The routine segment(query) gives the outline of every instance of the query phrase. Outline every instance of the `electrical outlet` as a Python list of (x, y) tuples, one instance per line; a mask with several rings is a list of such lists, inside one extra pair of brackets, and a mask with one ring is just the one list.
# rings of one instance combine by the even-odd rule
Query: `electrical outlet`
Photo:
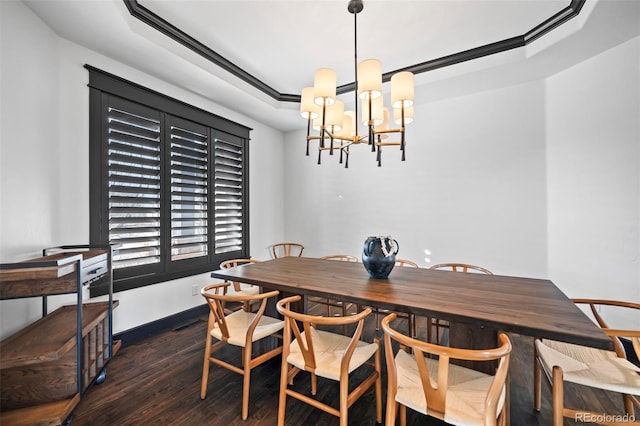
[(199, 285), (192, 285), (192, 296), (197, 296), (199, 293), (200, 289)]

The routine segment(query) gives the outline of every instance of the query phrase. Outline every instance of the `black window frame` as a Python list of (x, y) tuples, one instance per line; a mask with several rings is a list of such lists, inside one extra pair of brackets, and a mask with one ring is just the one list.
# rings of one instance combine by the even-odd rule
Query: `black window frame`
[[(133, 109), (139, 108), (157, 112), (160, 122), (161, 167), (160, 178), (160, 251), (159, 262), (151, 267), (139, 266), (114, 269), (114, 292), (119, 292), (207, 272), (218, 268), (221, 261), (233, 258), (250, 258), (249, 235), (249, 158), (250, 128), (91, 66), (85, 65), (89, 73), (89, 117), (90, 245), (109, 245), (109, 138), (107, 120), (108, 108), (113, 105), (133, 105)], [(208, 172), (207, 217), (207, 252), (204, 256), (183, 260), (171, 260), (171, 214), (172, 210), (171, 195), (171, 168), (168, 156), (170, 141), (169, 128), (173, 122), (191, 123), (207, 130), (209, 163)], [(217, 181), (216, 156), (218, 141), (228, 145), (232, 143), (239, 147), (241, 159), (241, 236), (241, 248), (216, 254), (216, 232), (215, 225), (216, 209), (224, 202), (216, 199), (214, 187)], [(107, 294), (107, 289), (100, 285), (91, 287), (91, 297)]]

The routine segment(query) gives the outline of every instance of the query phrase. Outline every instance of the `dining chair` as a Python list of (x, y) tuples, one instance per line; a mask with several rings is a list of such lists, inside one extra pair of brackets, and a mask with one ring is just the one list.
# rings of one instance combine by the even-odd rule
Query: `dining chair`
[[(353, 306), (349, 302), (319, 297), (309, 296), (308, 301), (319, 304), (326, 305), (327, 309), (327, 315), (332, 316), (331, 308), (336, 307), (340, 309), (342, 316), (346, 316), (349, 309)], [(359, 262), (359, 259), (355, 256), (350, 255), (346, 254), (334, 254), (320, 257), (320, 259), (350, 262)]]
[(285, 257), (301, 257), (304, 250), (304, 245), (298, 243), (285, 242), (281, 243), (276, 243), (271, 246), (271, 254), (274, 259)]
[[(428, 269), (439, 270), (446, 270), (455, 272), (472, 273), (482, 273), (490, 275), (494, 274), (487, 269), (479, 266), (463, 263), (441, 263), (439, 264), (433, 265)], [(429, 325), (427, 330), (428, 340), (432, 342), (432, 329), (435, 329), (435, 342), (440, 344), (440, 330), (449, 328), (449, 323), (448, 321), (436, 318), (428, 318), (428, 323)]]
[(437, 264), (430, 267), (430, 269), (441, 270), (449, 270), (455, 272), (472, 272), (474, 271), (492, 275), (492, 272), (482, 267), (470, 264), (460, 263), (440, 263), (442, 264)]
[(320, 257), (321, 259), (330, 260), (346, 261), (351, 262), (359, 262), (360, 260), (358, 257), (346, 254), (331, 254), (333, 255), (328, 255)]
[[(279, 294), (278, 290), (262, 293), (245, 295), (229, 294), (224, 294), (230, 284), (225, 282), (206, 286), (201, 291), (202, 296), (206, 299), (210, 309), (205, 347), (200, 398), (205, 400), (207, 389), (210, 364), (215, 364), (234, 372), (243, 375), (242, 408), (242, 419), (246, 420), (248, 416), (248, 408), (251, 370), (283, 352), (281, 344), (253, 358), (253, 343), (269, 336), (282, 337), (276, 334), (284, 328), (284, 321), (264, 315), (268, 299), (275, 297)], [(213, 356), (213, 354), (228, 345), (242, 348), (241, 367)], [(229, 302), (244, 302), (260, 301), (260, 307), (255, 313), (241, 309), (229, 314), (225, 312), (224, 305)], [(212, 343), (214, 338), (219, 341)]]
[[(340, 418), (340, 426), (348, 426), (348, 410), (370, 387), (375, 386), (376, 409), (376, 422), (382, 423), (382, 398), (380, 345), (376, 338), (373, 343), (367, 343), (361, 340), (365, 319), (372, 311), (369, 307), (353, 315), (338, 317), (309, 315), (291, 310), (291, 304), (301, 300), (301, 296), (297, 295), (278, 300), (276, 307), (278, 311), (285, 319), (278, 413), (278, 425), (283, 426), (285, 421), (286, 401), (288, 396), (306, 403)], [(339, 383), (339, 409), (313, 397), (317, 392), (317, 376)], [(295, 376), (302, 371), (310, 372), (311, 396), (291, 388)], [(370, 368), (371, 365), (373, 371), (350, 391), (349, 374), (359, 368)], [(332, 328), (357, 323), (353, 336), (347, 336), (331, 331)]]
[[(575, 419), (591, 419), (596, 422), (601, 419), (614, 421), (606, 424), (640, 424), (640, 368), (628, 360), (626, 351), (619, 338), (628, 338), (631, 343), (630, 351), (635, 353), (635, 360), (640, 356), (640, 322), (632, 323), (632, 329), (610, 328), (604, 320), (605, 312), (610, 315), (616, 311), (628, 313), (630, 318), (640, 318), (640, 304), (621, 301), (593, 299), (573, 299), (574, 303), (580, 306), (588, 306), (593, 318), (607, 335), (612, 339), (615, 351), (610, 351), (545, 339), (536, 339), (534, 347), (534, 404), (537, 411), (541, 410), (541, 381), (543, 374), (552, 391), (552, 406), (553, 426), (562, 426), (564, 417)], [(626, 416), (565, 407), (564, 402), (564, 382), (613, 392), (622, 395), (623, 403)], [(620, 423), (614, 423), (618, 418)]]
[[(242, 284), (234, 280), (231, 284), (232, 284), (235, 295), (252, 295), (260, 293), (260, 287), (254, 285)], [(220, 269), (227, 269), (244, 265), (256, 263), (260, 262), (259, 260), (251, 259), (229, 259), (231, 260), (224, 261), (220, 263)], [(250, 302), (249, 300), (243, 302), (242, 307), (247, 311), (251, 310), (251, 302), (259, 303), (261, 301), (258, 299)]]
[(413, 267), (417, 268), (419, 267), (417, 263), (413, 261), (405, 259), (396, 258), (395, 262), (396, 266), (400, 266), (402, 267), (406, 266), (407, 267)]
[[(401, 425), (406, 425), (406, 411), (407, 407), (415, 411), (441, 420), (454, 425), (505, 425), (507, 420), (508, 390), (506, 384), (512, 345), (506, 334), (499, 334), (500, 345), (496, 348), (486, 349), (463, 349), (437, 345), (409, 337), (391, 327), (391, 323), (397, 316), (394, 312), (382, 319), (381, 325), (384, 333), (384, 344), (387, 369), (387, 386), (386, 425), (390, 426), (395, 425), (398, 408), (400, 408)], [(491, 375), (455, 364), (453, 360), (497, 362), (496, 375)], [(400, 345), (394, 358), (394, 342)]]

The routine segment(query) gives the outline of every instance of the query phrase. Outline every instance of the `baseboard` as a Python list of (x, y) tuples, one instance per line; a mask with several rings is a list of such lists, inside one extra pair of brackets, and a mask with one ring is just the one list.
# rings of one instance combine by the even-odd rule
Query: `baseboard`
[(114, 335), (113, 339), (122, 341), (123, 346), (137, 342), (143, 339), (168, 330), (178, 329), (190, 324), (197, 319), (208, 314), (209, 308), (207, 304), (204, 304), (160, 319), (125, 331)]

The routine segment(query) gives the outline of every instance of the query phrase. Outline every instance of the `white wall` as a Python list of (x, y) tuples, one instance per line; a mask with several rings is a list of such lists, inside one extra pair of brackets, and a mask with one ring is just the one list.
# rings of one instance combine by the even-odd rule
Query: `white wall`
[(398, 148), (390, 147), (383, 151), (383, 167), (377, 168), (374, 154), (365, 146), (352, 146), (349, 170), (342, 168), (336, 160), (324, 154), (323, 165), (316, 165), (316, 151), (312, 157), (304, 157), (304, 133), (294, 132), (286, 135), (287, 238), (304, 243), (310, 255), (320, 255), (341, 252), (361, 256), (363, 241), (370, 235), (392, 235), (400, 244), (399, 257), (414, 260), (424, 267), (437, 263), (455, 261), (481, 265), (499, 274), (539, 277), (546, 274), (546, 231), (544, 85), (541, 81), (432, 103), (421, 102), (415, 106), (416, 121), (408, 126), (406, 161), (401, 163)]
[[(250, 152), (250, 208), (251, 250), (254, 258), (268, 259), (267, 245), (283, 238), (284, 222), (283, 218), (282, 155), (282, 133), (252, 120), (243, 115), (215, 104), (195, 94), (173, 86), (58, 37), (45, 24), (20, 2), (0, 2), (2, 53), (2, 106), (0, 152), (0, 168), (2, 175), (0, 198), (0, 262), (11, 262), (39, 256), (41, 248), (63, 244), (85, 244), (89, 242), (88, 100), (88, 71), (82, 67), (89, 64), (252, 128)], [(207, 274), (192, 277), (116, 294), (121, 304), (114, 312), (114, 329), (115, 333), (203, 304), (202, 297), (190, 295), (192, 284), (204, 285), (212, 280)], [(1, 336), (6, 336), (40, 316), (40, 299), (0, 301)], [(50, 309), (73, 300), (70, 296), (50, 298)]]
[[(549, 241), (549, 277), (571, 297), (587, 296), (640, 302), (640, 77), (640, 38), (635, 38), (619, 46), (555, 75), (547, 80), (547, 158)], [(635, 323), (640, 323), (640, 314)]]
[[(20, 3), (10, 2), (0, 2), (0, 51), (2, 55), (0, 63), (1, 122), (0, 129), (0, 257), (2, 261), (13, 261), (33, 257), (43, 248), (52, 245), (55, 239), (58, 220), (59, 192), (60, 185), (57, 161), (60, 144), (58, 136), (60, 129), (58, 111), (60, 90), (59, 85), (59, 69), (58, 40), (54, 33)], [(0, 302), (0, 317), (2, 329), (15, 330), (27, 321), (37, 318), (41, 311), (40, 302), (34, 299), (16, 304), (20, 310), (8, 308), (10, 302)]]

